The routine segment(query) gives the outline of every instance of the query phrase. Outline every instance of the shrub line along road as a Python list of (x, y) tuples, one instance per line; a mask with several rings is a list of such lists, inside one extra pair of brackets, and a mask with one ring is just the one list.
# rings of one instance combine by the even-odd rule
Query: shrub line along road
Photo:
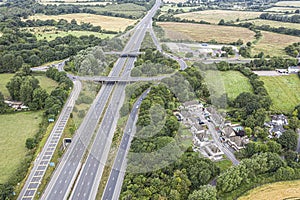
[[(72, 194), (71, 192), (71, 199), (95, 199), (98, 190), (98, 186), (101, 178), (108, 154), (112, 138), (118, 117), (118, 113), (124, 99), (125, 89), (126, 83), (105, 83), (102, 87), (74, 137), (72, 142), (62, 158), (60, 163), (54, 173), (41, 199), (67, 199), (71, 191), (71, 189), (76, 179), (77, 178)], [(131, 52), (133, 51), (137, 53), (145, 35), (146, 28), (154, 15), (160, 4), (160, 0), (157, 0), (156, 4), (153, 7), (137, 26), (133, 35), (127, 44), (123, 52)], [(126, 74), (131, 71), (133, 64), (136, 59), (135, 57), (120, 57), (111, 71), (109, 76), (111, 77)], [(81, 165), (84, 161), (85, 153), (91, 142), (98, 123), (104, 111), (105, 113), (99, 129), (95, 135), (95, 139), (88, 154), (85, 164)], [(99, 145), (103, 142), (103, 146)], [(108, 100), (111, 96), (111, 101)], [(107, 110), (105, 110), (107, 104)], [(79, 176), (77, 179), (78, 172)]]
[(49, 137), (42, 151), (39, 155), (34, 162), (34, 165), (20, 194), (18, 198), (24, 200), (29, 200), (33, 199), (36, 192), (41, 183), (43, 177), (49, 165), (49, 163), (54, 153), (58, 143), (60, 139), (67, 122), (75, 104), (75, 102), (78, 97), (81, 90), (81, 83), (78, 81), (74, 81), (74, 86), (69, 98), (68, 99), (52, 131), (51, 132)]

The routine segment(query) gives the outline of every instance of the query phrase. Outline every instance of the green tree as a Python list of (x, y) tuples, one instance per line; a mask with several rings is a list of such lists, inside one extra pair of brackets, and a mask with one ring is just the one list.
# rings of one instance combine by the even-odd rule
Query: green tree
[(0, 114), (1, 114), (5, 113), (8, 107), (4, 102), (4, 97), (1, 91), (0, 94)]
[(6, 86), (10, 94), (10, 97), (14, 100), (20, 100), (20, 90), (22, 82), (23, 82), (21, 77), (17, 76), (14, 76), (7, 84)]
[(34, 138), (27, 138), (26, 141), (26, 148), (31, 149), (33, 149), (35, 147), (36, 143)]
[(43, 109), (45, 106), (45, 102), (49, 95), (48, 94), (46, 90), (41, 88), (38, 88), (33, 91), (33, 98), (32, 103), (29, 104), (30, 107), (36, 110), (41, 109)]
[(278, 140), (278, 143), (282, 145), (282, 147), (286, 150), (294, 150), (292, 151), (296, 150), (298, 141), (298, 135), (295, 131), (291, 130), (288, 130), (282, 134)]
[(203, 185), (205, 186), (201, 186), (199, 189), (194, 191), (193, 193), (189, 195), (188, 200), (216, 200), (217, 198), (217, 191), (215, 187), (208, 185)]

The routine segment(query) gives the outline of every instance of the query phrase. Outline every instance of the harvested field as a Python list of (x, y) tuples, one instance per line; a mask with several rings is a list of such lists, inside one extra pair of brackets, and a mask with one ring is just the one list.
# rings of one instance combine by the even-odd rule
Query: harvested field
[(186, 23), (164, 22), (160, 22), (156, 23), (164, 29), (165, 33), (165, 38), (173, 40), (189, 40), (203, 42), (208, 42), (214, 40), (220, 43), (231, 43), (236, 41), (241, 38), (245, 43), (254, 40), (255, 33), (245, 28), (238, 27), (222, 26), (214, 25), (198, 24)]
[(300, 7), (300, 1), (280, 1), (275, 4), (277, 6), (280, 6), (287, 7), (285, 6), (290, 7), (291, 6), (296, 7)]
[(288, 11), (289, 12), (296, 12), (294, 11), (300, 8), (285, 7), (274, 7), (270, 8), (263, 11), (270, 12), (282, 12), (284, 13)]
[(125, 30), (127, 26), (135, 24), (135, 20), (128, 19), (115, 17), (111, 17), (107, 16), (90, 14), (80, 13), (75, 13), (75, 14), (55, 15), (37, 15), (31, 16), (28, 18), (32, 20), (34, 19), (47, 20), (51, 20), (52, 19), (57, 21), (61, 19), (66, 19), (69, 23), (73, 19), (74, 19), (79, 23), (83, 22), (88, 23), (90, 23), (96, 26), (100, 26), (103, 28), (102, 29), (114, 31), (123, 31)]
[(252, 52), (253, 55), (257, 54), (262, 51), (265, 55), (276, 56), (281, 56), (285, 54), (284, 49), (287, 46), (293, 43), (300, 42), (300, 37), (286, 35), (275, 33), (263, 31), (261, 31), (261, 32), (263, 36), (261, 40), (255, 45), (254, 46)]
[(246, 195), (239, 198), (238, 200), (279, 200), (288, 199), (293, 200), (300, 199), (300, 193), (299, 195), (300, 187), (300, 181), (298, 180), (296, 181), (292, 181), (280, 182), (269, 184), (267, 184), (249, 191)]
[(224, 19), (226, 21), (236, 21), (237, 19), (241, 20), (254, 19), (259, 17), (262, 12), (256, 12), (242, 11), (222, 10), (204, 10), (206, 11), (201, 11), (186, 13), (175, 15), (175, 17), (179, 17), (183, 19), (186, 19), (198, 21), (203, 20), (212, 23), (216, 24), (222, 19)]
[(254, 23), (254, 24), (259, 26), (262, 25), (270, 25), (272, 27), (279, 28), (277, 27), (282, 27), (294, 29), (300, 29), (300, 24), (296, 23), (282, 22), (270, 20), (256, 19), (258, 20), (249, 20), (248, 22)]

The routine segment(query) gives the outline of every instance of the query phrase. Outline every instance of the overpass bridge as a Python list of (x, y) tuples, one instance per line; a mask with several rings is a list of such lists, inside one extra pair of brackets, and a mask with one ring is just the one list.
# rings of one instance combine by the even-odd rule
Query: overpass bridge
[(160, 81), (165, 78), (169, 77), (174, 74), (170, 74), (168, 75), (152, 77), (116, 77), (98, 76), (90, 76), (92, 77), (86, 76), (74, 77), (74, 78), (79, 80), (86, 81), (104, 82), (114, 83), (119, 82), (128, 83), (139, 82), (144, 81), (142, 82), (153, 81)]

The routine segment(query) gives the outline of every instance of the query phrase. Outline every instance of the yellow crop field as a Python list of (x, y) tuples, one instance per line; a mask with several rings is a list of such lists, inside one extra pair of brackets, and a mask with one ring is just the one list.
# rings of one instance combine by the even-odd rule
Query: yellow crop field
[(284, 48), (289, 45), (293, 43), (300, 42), (300, 37), (294, 36), (285, 35), (281, 34), (263, 31), (261, 31), (261, 32), (263, 36), (261, 40), (253, 47), (253, 53), (256, 54), (262, 51), (263, 52), (267, 55), (273, 56), (277, 56), (285, 54), (284, 52)]
[(165, 3), (182, 3), (186, 2), (186, 0), (164, 0)]
[(246, 195), (239, 198), (238, 200), (281, 200), (286, 199), (295, 200), (300, 198), (300, 192), (299, 194), (300, 188), (300, 180), (296, 180), (298, 181), (292, 181), (280, 182), (269, 184), (267, 184), (249, 191)]
[(256, 20), (249, 20), (248, 22), (254, 23), (254, 24), (259, 26), (262, 25), (270, 25), (272, 27), (279, 28), (277, 27), (282, 27), (294, 29), (300, 29), (300, 24), (296, 23), (281, 22), (277, 21), (269, 20), (258, 19)]
[(203, 20), (208, 22), (217, 24), (221, 19), (224, 19), (226, 21), (235, 21), (238, 19), (243, 20), (250, 19), (254, 19), (259, 17), (262, 12), (256, 12), (242, 11), (222, 10), (207, 10), (203, 11), (200, 11), (187, 13), (179, 14), (175, 15), (175, 17), (180, 17), (178, 18), (193, 20), (198, 21)]
[(287, 12), (285, 11), (292, 12), (296, 12), (294, 11), (300, 8), (294, 7), (295, 8), (289, 7), (272, 7), (263, 11), (270, 12)]
[(289, 6), (287, 7), (291, 6), (296, 7), (300, 7), (300, 1), (280, 1), (278, 2), (274, 5), (279, 6), (284, 6), (282, 7)]
[(164, 29), (165, 33), (165, 37), (173, 40), (189, 40), (207, 42), (211, 40), (215, 40), (219, 43), (229, 43), (237, 41), (238, 39), (242, 39), (245, 43), (254, 40), (255, 33), (246, 28), (237, 27), (223, 26), (214, 25), (200, 24), (185, 23), (165, 22), (160, 22), (156, 23)]
[(74, 19), (79, 23), (83, 22), (88, 23), (90, 23), (96, 26), (100, 26), (103, 28), (102, 29), (114, 31), (123, 31), (125, 30), (127, 26), (133, 25), (135, 22), (135, 20), (128, 19), (115, 17), (106, 16), (82, 13), (77, 13), (75, 14), (54, 15), (37, 15), (31, 16), (28, 18), (32, 20), (34, 19), (38, 19), (43, 20), (52, 19), (57, 21), (61, 19), (65, 19), (69, 22), (73, 19)]

